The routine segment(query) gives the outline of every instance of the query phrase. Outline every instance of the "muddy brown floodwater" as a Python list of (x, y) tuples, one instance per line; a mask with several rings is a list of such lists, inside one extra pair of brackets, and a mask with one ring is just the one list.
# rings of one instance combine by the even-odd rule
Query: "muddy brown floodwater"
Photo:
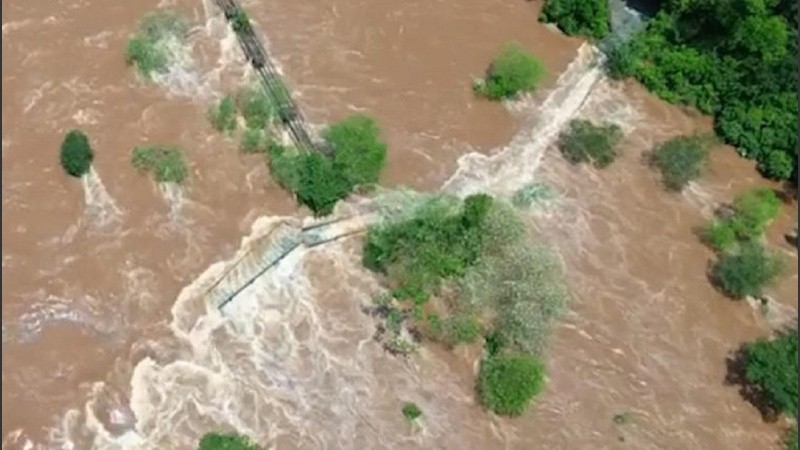
[[(780, 425), (767, 424), (725, 379), (725, 357), (744, 341), (768, 334), (770, 327), (797, 315), (797, 256), (781, 236), (791, 228), (797, 207), (787, 204), (768, 236), (790, 263), (788, 273), (769, 293), (777, 302), (767, 317), (745, 302), (729, 302), (710, 286), (705, 274), (712, 256), (692, 231), (709, 219), (715, 206), (749, 187), (766, 183), (729, 148), (715, 149), (707, 176), (682, 195), (666, 193), (641, 159), (645, 151), (672, 135), (710, 128), (708, 122), (653, 99), (634, 84), (609, 84), (591, 64), (593, 56), (579, 41), (548, 30), (536, 21), (540, 2), (485, 0), (458, 1), (312, 0), (303, 2), (247, 1), (243, 3), (276, 58), (308, 118), (319, 126), (360, 111), (377, 117), (391, 149), (383, 184), (460, 193), (482, 190), (505, 196), (532, 180), (546, 182), (559, 193), (553, 204), (526, 216), (537, 238), (550, 244), (562, 258), (573, 294), (570, 310), (556, 332), (549, 353), (548, 389), (524, 418), (492, 420), (475, 402), (472, 390), (474, 362), (465, 352), (450, 353), (431, 347), (407, 362), (385, 355), (371, 339), (374, 324), (359, 309), (379, 287), (374, 277), (360, 269), (358, 238), (298, 253), (258, 283), (224, 315), (211, 311), (192, 294), (217, 270), (209, 265), (232, 258), (243, 235), (256, 234), (282, 220), (256, 218), (305, 215), (269, 177), (262, 159), (239, 154), (236, 142), (221, 138), (208, 124), (205, 112), (214, 99), (234, 89), (248, 73), (235, 41), (211, 1), (68, 2), (3, 0), (3, 297), (3, 448), (190, 448), (209, 429), (236, 429), (276, 448), (778, 448)], [(145, 11), (174, 6), (192, 18), (192, 60), (156, 83), (142, 82), (123, 61), (124, 46)], [(550, 73), (539, 94), (508, 107), (474, 99), (469, 85), (506, 41), (517, 40), (544, 60)], [(627, 132), (621, 159), (605, 171), (569, 166), (550, 144), (560, 125), (577, 116), (619, 120)], [(161, 142), (184, 147), (191, 176), (183, 188), (159, 186), (130, 168), (130, 150), (138, 144)], [(94, 173), (83, 181), (66, 177), (58, 166), (58, 147), (65, 132), (76, 126), (87, 132), (96, 151)], [(407, 399), (419, 404), (427, 416), (421, 430), (410, 430), (398, 410)], [(612, 416), (629, 411), (632, 423), (615, 426)]]

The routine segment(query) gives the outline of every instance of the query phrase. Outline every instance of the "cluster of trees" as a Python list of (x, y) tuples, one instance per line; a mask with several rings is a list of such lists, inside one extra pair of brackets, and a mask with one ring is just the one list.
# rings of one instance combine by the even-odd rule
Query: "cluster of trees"
[(587, 120), (576, 119), (571, 121), (567, 129), (560, 134), (557, 145), (566, 159), (575, 164), (590, 162), (597, 168), (602, 168), (607, 166), (615, 160), (618, 154), (617, 147), (623, 137), (622, 130), (616, 124), (606, 124), (596, 125)]
[(327, 128), (322, 134), (329, 156), (309, 149), (299, 149), (287, 148), (276, 143), (271, 144), (269, 150), (270, 166), (274, 177), (286, 188), (295, 193), (298, 201), (307, 206), (319, 215), (329, 214), (339, 200), (345, 197), (358, 186), (368, 186), (377, 182), (380, 173), (386, 162), (386, 144), (382, 141), (379, 128), (372, 118), (362, 115), (354, 115)]
[(189, 26), (189, 21), (179, 13), (171, 11), (148, 12), (140, 21), (138, 30), (128, 42), (125, 53), (126, 62), (130, 65), (134, 65), (142, 76), (149, 78), (155, 73), (162, 73), (167, 71), (174, 54), (170, 48), (171, 43), (183, 43), (188, 36)]
[(663, 184), (668, 189), (675, 191), (681, 191), (689, 182), (698, 178), (702, 175), (705, 168), (708, 156), (708, 149), (709, 139), (701, 136), (680, 136), (671, 139), (656, 147), (650, 156), (650, 164), (661, 172)]
[(612, 51), (609, 57), (610, 74), (619, 77), (634, 77), (666, 101), (688, 105), (715, 116), (716, 129), (724, 140), (734, 145), (743, 156), (757, 160), (759, 170), (767, 177), (778, 180), (788, 180), (797, 170), (797, 21), (798, 3), (793, 0), (668, 0), (662, 2), (662, 8), (643, 31)]
[(705, 242), (717, 251), (720, 256), (712, 269), (712, 278), (720, 289), (734, 299), (761, 295), (763, 288), (773, 282), (783, 270), (784, 264), (779, 256), (765, 249), (762, 243), (765, 227), (779, 214), (781, 201), (772, 190), (765, 188), (754, 188), (736, 197), (731, 208), (722, 209), (714, 220), (702, 230), (701, 234)]
[[(275, 136), (279, 115), (279, 107), (273, 98), (256, 82), (247, 87), (240, 89), (235, 95), (229, 94), (223, 97), (214, 108), (209, 111), (208, 117), (213, 127), (217, 130), (228, 135), (240, 132), (240, 147), (243, 152), (266, 154), (272, 142), (276, 141)], [(245, 126), (241, 132), (239, 122), (244, 122)]]
[(524, 226), (512, 207), (487, 195), (476, 194), (461, 201), (451, 197), (433, 197), (414, 206), (411, 213), (402, 219), (373, 225), (367, 232), (363, 258), (366, 267), (387, 275), (392, 289), (390, 296), (381, 297), (381, 307), (387, 320), (386, 328), (398, 332), (406, 319), (420, 335), (452, 345), (471, 343), (483, 337), (486, 349), (478, 382), (479, 396), (487, 407), (499, 414), (516, 415), (523, 413), (532, 398), (542, 390), (545, 370), (540, 358), (553, 321), (563, 310), (567, 292), (563, 282), (560, 264), (546, 248), (526, 244)]
[(199, 443), (198, 450), (261, 450), (261, 447), (251, 441), (248, 437), (232, 433), (208, 433), (202, 437)]
[(540, 14), (539, 20), (543, 22), (554, 23), (567, 35), (580, 35), (599, 40), (607, 36), (610, 32), (610, 12), (608, 0), (547, 0)]
[(520, 93), (534, 91), (541, 81), (545, 74), (544, 64), (518, 43), (513, 42), (508, 44), (489, 66), (485, 78), (476, 80), (473, 84), (473, 88), (476, 94), (492, 100), (499, 100), (511, 98)]

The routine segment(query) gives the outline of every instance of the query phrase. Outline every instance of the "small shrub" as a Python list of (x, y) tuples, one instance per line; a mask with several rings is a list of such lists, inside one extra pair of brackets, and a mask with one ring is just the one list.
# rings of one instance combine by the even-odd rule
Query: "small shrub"
[(149, 78), (155, 72), (166, 72), (171, 59), (174, 55), (168, 47), (171, 41), (183, 42), (187, 36), (189, 28), (189, 22), (180, 14), (173, 12), (153, 12), (145, 15), (140, 22), (138, 31), (128, 42), (125, 54), (126, 62), (130, 65), (135, 65), (142, 75)]
[(622, 131), (617, 125), (609, 124), (598, 126), (593, 124), (589, 121), (576, 119), (570, 122), (568, 129), (559, 136), (558, 146), (565, 158), (574, 164), (591, 161), (598, 168), (606, 167), (613, 162), (617, 155), (616, 147), (622, 138)]
[(529, 53), (519, 43), (510, 43), (492, 63), (489, 68), (485, 79), (478, 82), (474, 85), (475, 93), (493, 100), (499, 100), (513, 97), (519, 93), (535, 90), (545, 73), (544, 66), (542, 62)]
[(544, 386), (545, 369), (542, 363), (535, 357), (528, 355), (499, 355), (484, 360), (481, 365), (479, 376), (478, 389), (481, 400), (486, 407), (498, 414), (514, 416), (518, 416), (525, 412), (531, 399), (540, 393)]
[(209, 119), (215, 129), (221, 132), (228, 132), (233, 131), (236, 127), (236, 106), (234, 98), (232, 95), (226, 95), (219, 103), (216, 108), (212, 109), (209, 114)]
[(568, 35), (581, 35), (597, 39), (602, 39), (610, 33), (610, 11), (607, 0), (547, 0), (540, 16), (540, 22), (555, 22), (561, 30)]
[(776, 255), (770, 254), (759, 244), (752, 242), (744, 243), (736, 252), (724, 254), (713, 267), (712, 272), (713, 280), (726, 294), (735, 299), (739, 299), (749, 295), (754, 296), (760, 295), (763, 288), (772, 282), (783, 270), (783, 261)]
[(167, 146), (143, 146), (134, 148), (131, 159), (133, 166), (138, 170), (144, 172), (153, 172), (157, 182), (171, 182), (180, 183), (186, 178), (188, 171), (181, 152), (177, 147)]
[(240, 93), (240, 100), (243, 116), (248, 128), (252, 128), (261, 129), (267, 126), (276, 117), (277, 111), (277, 106), (267, 92), (259, 86), (255, 86)]
[(231, 24), (233, 29), (237, 34), (241, 34), (246, 32), (250, 30), (251, 28), (250, 20), (246, 12), (238, 8), (230, 19)]
[(773, 190), (766, 188), (754, 188), (738, 196), (734, 201), (733, 205), (736, 212), (732, 224), (738, 235), (742, 238), (753, 238), (759, 236), (764, 233), (766, 226), (777, 216), (780, 211), (781, 203), (780, 199)]
[(60, 160), (62, 167), (66, 173), (74, 177), (81, 177), (89, 171), (94, 155), (93, 151), (86, 135), (78, 130), (71, 130), (66, 135), (60, 149)]
[(737, 235), (729, 220), (717, 219), (702, 230), (702, 238), (706, 243), (717, 251), (721, 252), (733, 249), (737, 242)]
[(247, 128), (243, 133), (241, 139), (241, 150), (245, 153), (260, 153), (265, 154), (269, 150), (271, 141), (266, 131), (262, 129)]
[(458, 314), (446, 318), (442, 324), (442, 328), (445, 340), (452, 345), (473, 343), (481, 334), (481, 327), (476, 318), (468, 314)]
[(298, 201), (307, 206), (318, 215), (329, 215), (338, 201), (346, 196), (352, 188), (335, 168), (333, 162), (321, 154), (308, 152), (300, 154), (298, 162), (297, 184), (295, 193)]
[(704, 140), (698, 137), (676, 137), (657, 147), (651, 156), (651, 163), (660, 170), (665, 186), (671, 190), (680, 191), (691, 181), (700, 177), (704, 168), (708, 153)]
[(261, 450), (261, 447), (251, 442), (249, 438), (235, 434), (209, 433), (204, 435), (200, 441), (198, 450)]
[(779, 151), (771, 151), (758, 161), (758, 169), (762, 175), (768, 178), (776, 180), (787, 180), (791, 178), (795, 167), (795, 162), (790, 155), (785, 152)]
[(416, 404), (412, 403), (406, 403), (402, 409), (403, 416), (409, 421), (413, 421), (417, 419), (422, 416), (422, 412)]
[(747, 380), (759, 386), (764, 392), (768, 401), (777, 409), (791, 416), (796, 417), (797, 411), (798, 389), (798, 338), (797, 329), (781, 334), (771, 340), (759, 340), (745, 345), (746, 376)]
[(796, 425), (790, 429), (787, 434), (785, 438), (785, 445), (787, 450), (798, 450), (798, 431)]

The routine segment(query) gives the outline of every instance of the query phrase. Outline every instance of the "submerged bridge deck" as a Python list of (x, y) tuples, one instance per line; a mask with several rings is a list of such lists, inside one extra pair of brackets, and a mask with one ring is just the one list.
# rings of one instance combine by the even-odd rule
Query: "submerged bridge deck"
[(281, 121), (288, 131), (293, 142), (298, 148), (327, 152), (322, 143), (314, 142), (308, 130), (307, 122), (291, 96), (289, 91), (282, 82), (279, 74), (264, 46), (256, 34), (246, 14), (236, 0), (215, 0), (216, 4), (222, 11), (236, 34), (240, 45), (247, 59), (258, 74), (261, 82), (261, 86), (278, 107), (278, 114)]

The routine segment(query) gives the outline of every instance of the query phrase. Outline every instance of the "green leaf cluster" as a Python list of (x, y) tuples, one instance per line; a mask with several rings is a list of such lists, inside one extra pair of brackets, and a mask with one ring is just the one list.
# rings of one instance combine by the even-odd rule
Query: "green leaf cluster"
[(732, 298), (739, 299), (749, 296), (760, 296), (763, 288), (773, 282), (782, 272), (784, 268), (784, 262), (779, 256), (767, 251), (757, 242), (745, 242), (737, 250), (726, 253), (715, 263), (712, 269), (712, 278), (722, 291)]
[(138, 30), (130, 39), (126, 47), (125, 56), (126, 62), (130, 65), (134, 65), (143, 76), (150, 78), (153, 73), (162, 73), (167, 71), (170, 60), (173, 56), (168, 47), (170, 40), (175, 40), (181, 43), (187, 39), (189, 28), (189, 23), (187, 19), (177, 12), (169, 11), (147, 13), (140, 21)]
[(523, 355), (500, 355), (487, 358), (482, 362), (479, 375), (478, 391), (483, 404), (496, 413), (502, 415), (519, 416), (525, 412), (531, 399), (540, 393), (544, 387), (545, 377), (545, 367), (536, 356)]
[(131, 163), (138, 170), (142, 172), (153, 172), (156, 182), (169, 182), (180, 183), (187, 177), (188, 171), (181, 151), (178, 147), (170, 146), (149, 145), (134, 148), (131, 155)]
[(745, 346), (746, 377), (749, 382), (754, 383), (762, 389), (768, 400), (773, 406), (782, 412), (796, 418), (797, 412), (798, 390), (798, 331), (794, 329), (780, 334), (776, 338), (769, 340), (762, 339), (750, 343)]
[(231, 433), (208, 433), (202, 437), (197, 450), (261, 450), (261, 447), (251, 442), (247, 437)]
[(756, 240), (762, 236), (767, 225), (780, 213), (781, 201), (774, 191), (768, 188), (754, 188), (736, 197), (733, 203), (732, 213), (722, 217), (717, 218), (703, 230), (703, 237), (706, 242), (719, 252), (731, 250), (740, 242)]
[(535, 90), (545, 75), (545, 69), (543, 63), (518, 43), (513, 42), (506, 45), (500, 54), (492, 63), (487, 71), (485, 79), (479, 80), (472, 86), (477, 94), (492, 100), (500, 100), (510, 98), (520, 93)]
[(81, 177), (89, 171), (94, 157), (94, 154), (87, 137), (84, 133), (78, 130), (71, 130), (66, 135), (60, 149), (60, 162), (65, 172), (69, 175), (75, 177)]
[(555, 23), (566, 35), (580, 35), (600, 40), (610, 34), (610, 12), (608, 0), (547, 0), (540, 14), (539, 20), (543, 22)]
[(666, 188), (675, 191), (681, 191), (689, 182), (698, 178), (702, 175), (708, 156), (707, 141), (699, 136), (681, 136), (669, 140), (659, 146), (652, 152), (650, 161), (661, 173), (663, 182)]
[(618, 155), (617, 146), (623, 137), (621, 129), (615, 124), (596, 125), (587, 120), (575, 119), (570, 122), (568, 129), (559, 135), (558, 146), (565, 158), (574, 164), (590, 162), (596, 167), (601, 168), (605, 167), (612, 163)]

